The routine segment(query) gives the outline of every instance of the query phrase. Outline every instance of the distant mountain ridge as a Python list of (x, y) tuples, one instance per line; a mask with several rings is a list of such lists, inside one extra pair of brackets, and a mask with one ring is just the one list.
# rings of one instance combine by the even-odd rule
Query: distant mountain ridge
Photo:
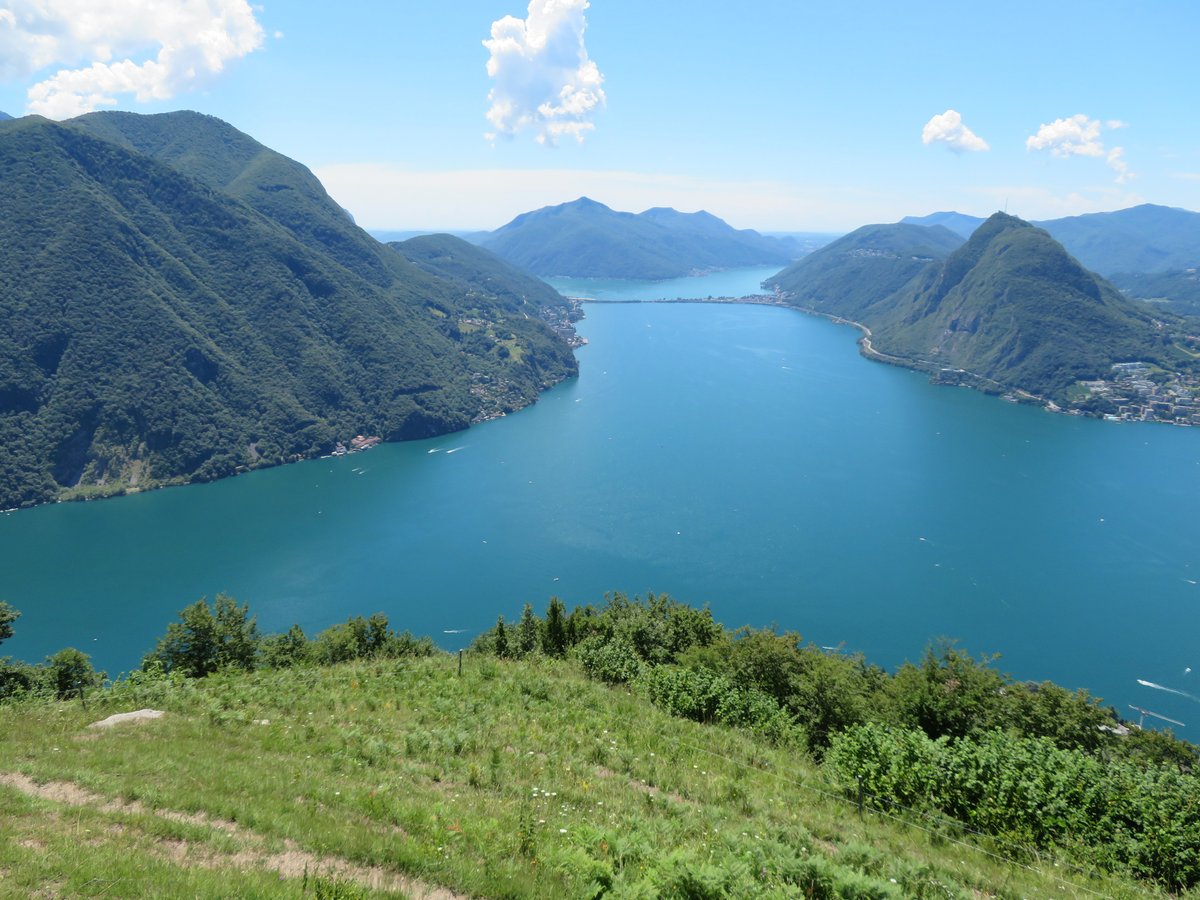
[(13, 119), (12, 116), (0, 110), (0, 121), (4, 121)]
[[(1182, 209), (1151, 204), (1143, 204), (1128, 209), (1032, 222), (1044, 229), (1086, 267), (1107, 277), (1122, 273), (1161, 273), (1200, 267), (1200, 213)], [(900, 221), (905, 224), (943, 225), (968, 238), (986, 219), (954, 212), (939, 212), (920, 217), (908, 216)]]
[[(1045, 230), (1003, 213), (995, 213), (964, 242), (941, 226), (902, 224), (865, 227), (794, 264), (769, 282), (797, 305), (862, 323), (870, 329), (869, 352), (931, 372), (942, 380), (953, 379), (998, 390), (1020, 390), (1069, 406), (1077, 382), (1106, 377), (1115, 362), (1144, 361), (1171, 370), (1194, 368), (1192, 357), (1178, 346), (1166, 326), (1079, 263)], [(920, 240), (914, 229), (928, 230), (930, 247), (927, 259), (913, 252)]]
[(923, 226), (939, 226), (944, 227), (965, 239), (969, 238), (972, 234), (985, 220), (979, 217), (967, 215), (953, 211), (941, 211), (922, 216), (907, 216), (900, 220), (900, 224), (907, 224)]
[(578, 371), (570, 347), (543, 319), (552, 297), (522, 298), (497, 259), (488, 292), (466, 288), (470, 267), (455, 280), (430, 273), (357, 228), (308, 170), (217, 119), (189, 112), (147, 116), (106, 112), (59, 124), (35, 117), (0, 122), (0, 163), (6, 178), (0, 197), (0, 508), (211, 478), (324, 452), (360, 433), (401, 440), (443, 433), (532, 402), (538, 391)]
[(737, 230), (708, 212), (684, 213), (668, 208), (653, 208), (639, 214), (616, 211), (584, 196), (576, 201), (523, 213), (479, 242), (482, 246), (526, 271), (542, 276), (613, 277), (637, 279), (664, 279), (707, 270), (760, 265), (787, 265), (794, 257), (795, 247), (785, 241), (764, 236), (752, 230)]

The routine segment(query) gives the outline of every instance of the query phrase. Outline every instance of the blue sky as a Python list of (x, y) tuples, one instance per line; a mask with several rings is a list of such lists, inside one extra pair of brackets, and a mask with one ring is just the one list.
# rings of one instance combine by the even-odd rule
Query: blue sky
[[(92, 107), (154, 112), (186, 108), (216, 115), (315, 170), (333, 196), (370, 228), (496, 228), (522, 211), (587, 195), (616, 208), (636, 211), (659, 205), (708, 210), (741, 228), (838, 231), (946, 208), (983, 216), (999, 208), (1033, 219), (1117, 209), (1145, 201), (1200, 210), (1200, 118), (1197, 114), (1199, 4), (1087, 2), (815, 4), (766, 0), (744, 4), (631, 0), (455, 0), (450, 4), (363, 0), (341, 5), (294, 0), (250, 6), (243, 0), (0, 0), (0, 108), (16, 116), (35, 108), (59, 118)], [(514, 18), (499, 26), (494, 78), (488, 70), (493, 22)]]

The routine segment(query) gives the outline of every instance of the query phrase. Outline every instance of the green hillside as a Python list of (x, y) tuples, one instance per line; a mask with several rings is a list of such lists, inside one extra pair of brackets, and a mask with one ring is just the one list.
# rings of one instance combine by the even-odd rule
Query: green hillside
[(1102, 279), (1085, 269), (1044, 231), (1014, 217), (997, 212), (975, 231), (970, 240), (936, 269), (924, 272), (890, 298), (871, 323), (874, 347), (883, 352), (940, 366), (966, 370), (1008, 388), (1018, 388), (1065, 403), (1075, 381), (1107, 377), (1113, 363), (1142, 360), (1173, 368), (1187, 359), (1147, 311), (1129, 301)]
[(907, 224), (864, 226), (799, 260), (766, 282), (766, 286), (787, 293), (796, 304), (818, 311), (859, 321), (875, 304), (888, 297), (918, 274), (946, 258), (964, 242), (962, 238), (941, 226), (929, 227)]
[(1110, 276), (1110, 282), (1130, 298), (1150, 302), (1175, 314), (1195, 317), (1200, 315), (1200, 275), (1195, 267), (1183, 270), (1175, 270), (1153, 273), (1120, 273)]
[[(1130, 301), (1107, 282), (1085, 269), (1042, 229), (998, 212), (977, 229), (966, 243), (939, 226), (904, 225), (868, 226), (808, 256), (769, 281), (797, 306), (861, 323), (871, 330), (869, 350), (876, 355), (934, 373), (938, 379), (966, 383), (987, 389), (1022, 391), (1066, 405), (1086, 404), (1077, 382), (1110, 378), (1113, 363), (1142, 361), (1165, 373), (1193, 373), (1195, 352), (1183, 348), (1186, 328), (1166, 312)], [(1116, 412), (1118, 406), (1107, 401), (1092, 411)], [(1164, 417), (1176, 416), (1164, 394)]]
[[(17, 692), (0, 704), (0, 897), (459, 897), (875, 898), (1164, 897), (1197, 884), (1197, 781), (1180, 770), (1196, 761), (1196, 749), (1160, 733), (1124, 729), (1087, 695), (1016, 683), (954, 649), (942, 649), (890, 676), (858, 659), (803, 646), (795, 634), (723, 629), (708, 614), (657, 596), (641, 602), (617, 595), (602, 608), (566, 611), (553, 599), (543, 620), (527, 610), (500, 647), (497, 629), (459, 660), (390, 627), (382, 616), (356, 617), (309, 640), (298, 630), (261, 638), (246, 610), (227, 598), (186, 608), (138, 672), (98, 690), (70, 650), (52, 659), (50, 696)], [(90, 724), (142, 708), (162, 716), (95, 729)], [(223, 667), (190, 668), (207, 659)]]
[(1112, 212), (1088, 214), (1036, 223), (1046, 230), (1086, 267), (1107, 276), (1119, 273), (1156, 273), (1200, 266), (1200, 213), (1152, 204), (1143, 205)]
[[(1062, 244), (1082, 265), (1111, 279), (1121, 273), (1156, 274), (1200, 266), (1200, 213), (1151, 204), (1143, 204), (1127, 209), (1034, 222)], [(969, 237), (984, 219), (955, 212), (940, 212), (920, 217), (906, 216), (901, 222), (926, 226), (944, 225), (965, 238)]]
[[(369, 433), (391, 440), (423, 437), (452, 430), (534, 400), (539, 390), (577, 371), (569, 348), (546, 325), (424, 272), (356, 228), (303, 167), (267, 150), (218, 120), (189, 113), (146, 118), (116, 113), (86, 116), (82, 126), (29, 117), (0, 124), (0, 165), (6, 188), (0, 195), (0, 508), (212, 478), (327, 451), (338, 441)], [(157, 155), (197, 174), (173, 168), (116, 134), (117, 124)], [(465, 337), (461, 321), (481, 321)], [(178, 130), (181, 139), (150, 144)]]
[(491, 296), (513, 312), (524, 308), (529, 312), (563, 305), (565, 299), (544, 281), (529, 275), (486, 250), (448, 234), (415, 237), (402, 242), (388, 244), (410, 262), (431, 275), (458, 283), (465, 289)]
[(527, 271), (546, 276), (607, 277), (638, 279), (665, 279), (707, 270), (760, 265), (785, 265), (793, 259), (789, 245), (749, 230), (738, 231), (707, 212), (687, 214), (659, 207), (637, 214), (618, 212), (585, 197), (573, 202), (525, 213), (479, 242), (483, 247)]

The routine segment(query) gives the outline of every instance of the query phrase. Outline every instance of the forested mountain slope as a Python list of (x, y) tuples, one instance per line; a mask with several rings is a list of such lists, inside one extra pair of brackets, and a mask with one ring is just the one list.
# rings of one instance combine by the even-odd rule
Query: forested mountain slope
[[(535, 398), (538, 390), (577, 371), (569, 347), (542, 323), (423, 271), (355, 227), (304, 167), (268, 150), (219, 120), (188, 113), (150, 117), (105, 113), (60, 125), (33, 116), (0, 124), (0, 345), (0, 509), (75, 495), (218, 477), (238, 470), (319, 453), (361, 432), (401, 440), (444, 432)], [(488, 322), (489, 329), (465, 343), (459, 324), (465, 317)]]
[(862, 323), (871, 330), (870, 351), (950, 379), (956, 371), (974, 385), (999, 390), (1020, 390), (1064, 404), (1077, 381), (1107, 378), (1114, 363), (1142, 361), (1168, 372), (1191, 371), (1195, 356), (1180, 347), (1174, 318), (1129, 301), (1102, 278), (1087, 270), (1043, 229), (998, 212), (977, 228), (966, 243), (940, 226), (904, 224), (865, 227), (803, 259), (768, 282), (798, 306)]
[(661, 207), (638, 214), (619, 212), (585, 197), (575, 201), (522, 214), (481, 241), (481, 245), (512, 263), (538, 275), (646, 279), (666, 279), (705, 270), (762, 265), (786, 265), (793, 257), (793, 248), (786, 242), (747, 230), (737, 230), (707, 212), (687, 214)]

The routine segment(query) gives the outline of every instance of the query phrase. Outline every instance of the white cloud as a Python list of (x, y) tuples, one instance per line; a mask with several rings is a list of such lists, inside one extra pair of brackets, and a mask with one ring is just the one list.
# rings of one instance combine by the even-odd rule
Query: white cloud
[(590, 60), (584, 43), (588, 0), (530, 0), (527, 20), (506, 15), (491, 25), (491, 38), (482, 42), (491, 54), (486, 67), (493, 84), (488, 96), (490, 107), (486, 116), (494, 130), (485, 136), (492, 141), (497, 135), (510, 137), (528, 128), (534, 130), (537, 142), (553, 146), (559, 137), (569, 135), (582, 142), (585, 134), (595, 128), (592, 117), (605, 103), (603, 77), (595, 63)]
[(942, 114), (933, 116), (925, 125), (922, 132), (922, 142), (927, 145), (937, 142), (943, 143), (953, 152), (974, 151), (985, 151), (990, 149), (988, 143), (977, 135), (963, 123), (960, 113), (951, 108)]
[(1135, 177), (1133, 173), (1129, 172), (1128, 165), (1123, 159), (1124, 151), (1122, 147), (1114, 147), (1108, 153), (1106, 157), (1106, 161), (1109, 166), (1116, 174), (1115, 182), (1123, 185)]
[(227, 64), (262, 46), (263, 32), (246, 0), (9, 0), (0, 13), (0, 79), (24, 78), (56, 65), (63, 68), (32, 86), (28, 92), (28, 111), (52, 118), (65, 118), (117, 103), (117, 95), (132, 94), (139, 102), (167, 99), (220, 73)]
[(1124, 148), (1118, 147), (1106, 148), (1102, 136), (1102, 129), (1114, 130), (1127, 127), (1127, 123), (1117, 120), (1102, 121), (1089, 119), (1085, 114), (1077, 114), (1068, 118), (1058, 119), (1051, 123), (1041, 125), (1037, 133), (1026, 139), (1027, 150), (1047, 150), (1056, 157), (1065, 158), (1076, 156), (1103, 158), (1116, 175), (1115, 183), (1124, 184), (1137, 176), (1129, 170), (1128, 164), (1124, 159)]
[(1052, 155), (1065, 158), (1075, 155), (1099, 157), (1105, 154), (1103, 143), (1100, 139), (1102, 124), (1099, 120), (1091, 120), (1083, 114), (1078, 114), (1069, 118), (1056, 120), (1049, 124), (1042, 124), (1036, 134), (1027, 138), (1026, 145), (1029, 150), (1049, 150)]

